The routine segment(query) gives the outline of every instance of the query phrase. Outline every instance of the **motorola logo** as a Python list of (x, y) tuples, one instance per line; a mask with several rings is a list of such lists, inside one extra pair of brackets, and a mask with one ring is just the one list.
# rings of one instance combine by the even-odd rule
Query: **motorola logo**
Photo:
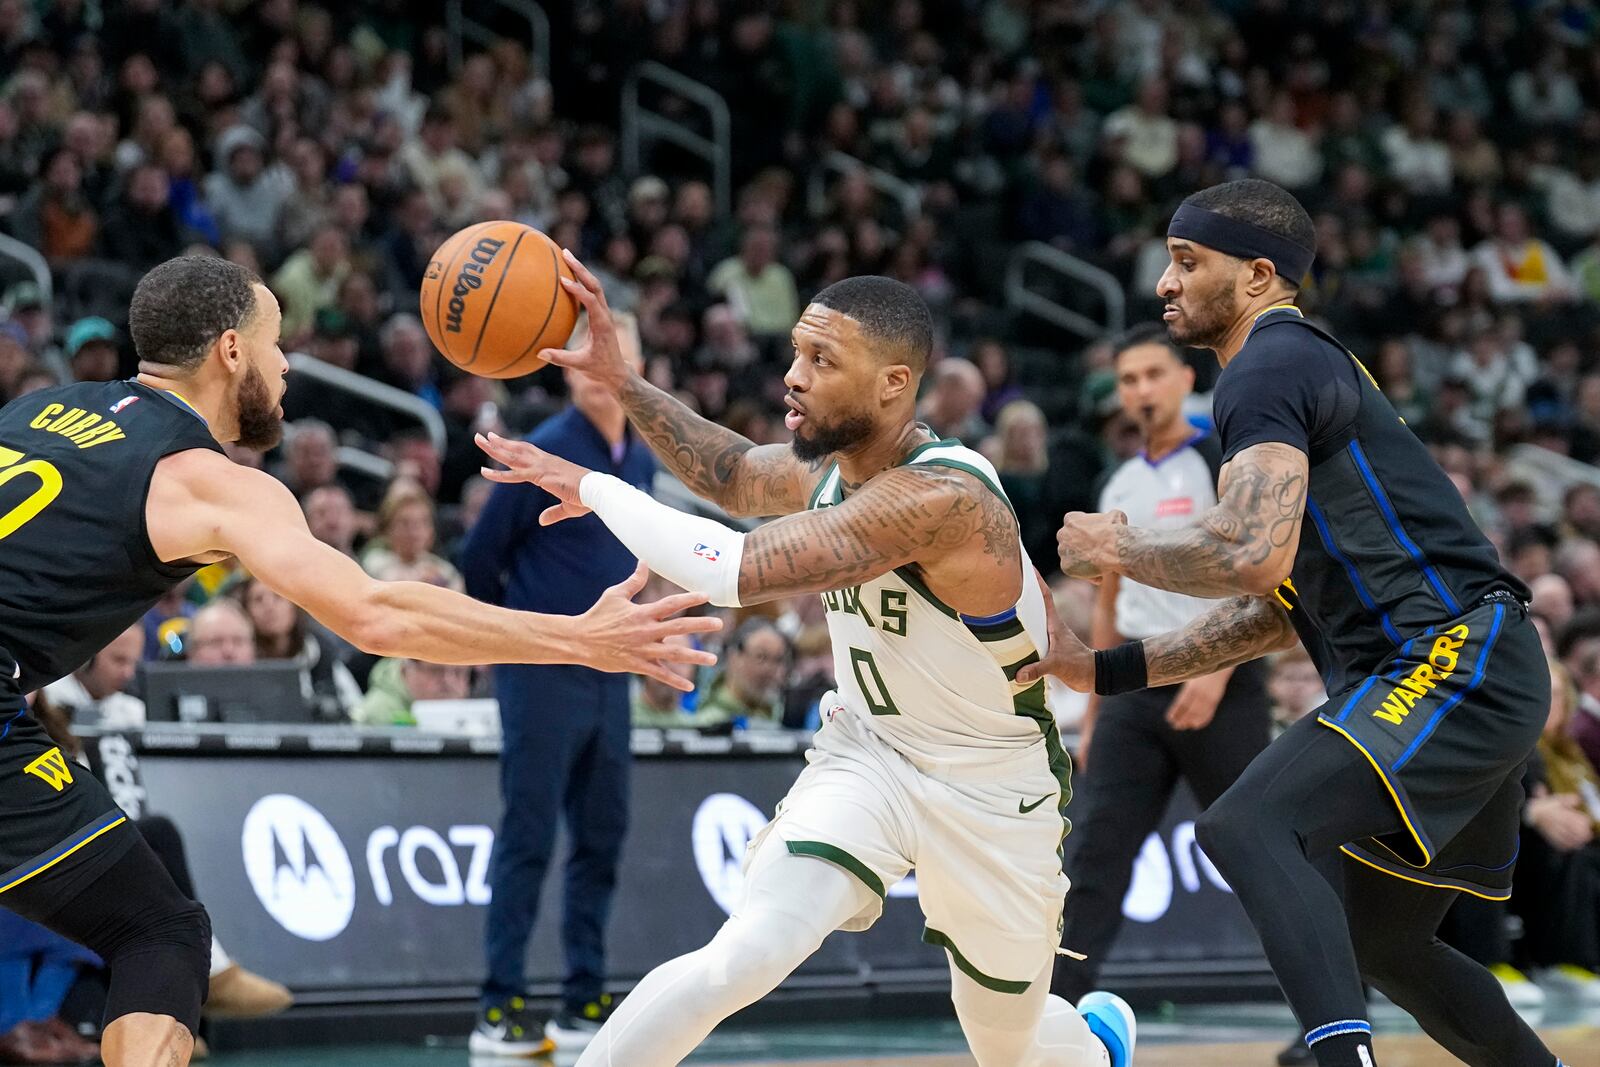
[(277, 794), (264, 797), (251, 808), (244, 821), (241, 842), (245, 870), (253, 890), (267, 912), (288, 932), (307, 941), (327, 941), (339, 935), (349, 925), (355, 905), (355, 880), (350, 858), (339, 836), (321, 812), (296, 796)]

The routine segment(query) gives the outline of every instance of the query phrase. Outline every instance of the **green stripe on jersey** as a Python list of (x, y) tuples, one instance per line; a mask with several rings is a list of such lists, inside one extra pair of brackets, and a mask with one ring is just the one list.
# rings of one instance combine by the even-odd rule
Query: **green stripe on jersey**
[(959, 613), (941, 600), (930, 590), (910, 565), (894, 568), (894, 573), (899, 577), (909, 586), (933, 606), (946, 615), (959, 621)]
[(1025, 993), (1031, 985), (1031, 981), (1011, 981), (995, 978), (980, 971), (962, 954), (951, 939), (946, 934), (926, 926), (921, 939), (926, 943), (944, 948), (949, 954), (956, 967), (965, 975), (984, 988), (1004, 994), (1019, 995)]
[(823, 842), (800, 840), (786, 842), (787, 851), (793, 855), (811, 856), (834, 864), (858, 878), (868, 889), (882, 899), (887, 895), (881, 879), (863, 862), (837, 846)]

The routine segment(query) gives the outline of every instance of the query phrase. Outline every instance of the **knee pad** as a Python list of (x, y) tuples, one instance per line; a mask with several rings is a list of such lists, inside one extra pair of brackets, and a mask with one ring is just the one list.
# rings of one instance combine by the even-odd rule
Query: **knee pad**
[(211, 926), (204, 907), (182, 895), (149, 847), (141, 839), (127, 854), (59, 910), (50, 923), (54, 929), (99, 954), (110, 973), (105, 1023), (127, 1014), (142, 1013), (171, 1016), (194, 1032), (209, 985)]
[(145, 1013), (173, 1016), (194, 1034), (209, 987), (211, 928), (206, 909), (193, 901), (184, 901), (181, 906), (165, 908), (151, 915), (147, 922), (133, 924), (112, 954), (105, 957), (110, 976), (105, 1015), (106, 1024), (123, 1015)]

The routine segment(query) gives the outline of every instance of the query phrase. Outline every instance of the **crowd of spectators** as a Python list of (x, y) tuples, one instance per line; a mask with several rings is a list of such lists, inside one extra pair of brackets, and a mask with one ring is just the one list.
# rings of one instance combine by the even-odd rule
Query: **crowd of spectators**
[[(1019, 241), (1041, 241), (1107, 271), (1126, 289), (1130, 319), (1149, 317), (1170, 209), (1195, 188), (1251, 174), (1297, 193), (1315, 217), (1320, 248), (1300, 301), (1363, 357), (1407, 422), (1429, 443), (1534, 600), (1575, 697), (1553, 730), (1528, 819), (1554, 852), (1595, 857), (1600, 818), (1600, 480), (1588, 466), (1600, 458), (1600, 10), (1584, 0), (783, 0), (546, 0), (554, 45), (546, 71), (492, 2), (467, 8), (506, 37), (453, 63), (440, 5), (422, 0), (0, 0), (0, 227), (46, 257), (54, 291), (1, 265), (0, 400), (65, 381), (132, 374), (125, 301), (141, 271), (181, 251), (204, 250), (250, 266), (284, 305), (284, 348), (396, 388), (436, 408), (448, 431), (442, 446), (395, 410), (362, 404), (296, 374), (285, 402), (291, 433), (273, 455), (231, 454), (274, 471), (300, 497), (313, 532), (378, 576), (463, 586), (454, 553), (488, 496), (471, 436), (483, 428), (522, 434), (561, 405), (565, 386), (553, 372), (501, 384), (453, 371), (432, 349), (414, 307), (431, 251), (457, 227), (510, 217), (540, 228), (596, 269), (614, 307), (635, 319), (648, 378), (758, 443), (779, 440), (787, 331), (812, 292), (849, 274), (885, 273), (916, 286), (934, 311), (939, 337), (920, 412), (931, 428), (985, 450), (1018, 507), (1029, 555), (1049, 574), (1060, 513), (1094, 506), (1100, 475), (1138, 449), (1137, 434), (1115, 406), (1106, 343), (1072, 336), (1004, 308), (1003, 269)], [(160, 603), (141, 628), (143, 655), (239, 664), (257, 657), (297, 659), (319, 719), (405, 723), (412, 694), (482, 693), (486, 677), (410, 663), (373, 664), (227, 564)], [(807, 726), (831, 670), (821, 611), (813, 597), (734, 621), (722, 668), (689, 700), (647, 683), (634, 704), (640, 724), (707, 729)], [(701, 161), (658, 144), (626, 173), (618, 133), (625, 78), (650, 59), (704, 81), (732, 104), (732, 191), (726, 215)], [(126, 648), (112, 649), (61, 685), (125, 723)], [(1280, 663), (1273, 693), (1288, 715), (1304, 713), (1316, 691), (1302, 659)], [(1041, 282), (1051, 297), (1092, 315), (1107, 310), (1078, 288)], [(693, 125), (695, 111), (674, 94), (644, 90), (646, 104)], [(1068, 621), (1085, 622), (1085, 590), (1056, 583)], [(388, 461), (391, 478), (341, 461), (351, 448)], [(1199, 359), (1202, 390), (1216, 368)]]

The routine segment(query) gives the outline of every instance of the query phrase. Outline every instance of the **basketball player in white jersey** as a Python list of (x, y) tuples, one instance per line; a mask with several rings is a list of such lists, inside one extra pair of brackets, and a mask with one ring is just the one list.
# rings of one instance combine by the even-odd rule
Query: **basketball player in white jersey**
[(560, 500), (540, 520), (550, 522), (594, 511), (632, 552), (675, 583), (728, 607), (820, 592), (826, 603), (840, 689), (822, 700), (823, 725), (801, 777), (747, 853), (743, 900), (709, 946), (660, 966), (642, 980), (579, 1059), (580, 1067), (667, 1067), (685, 1058), (721, 1020), (771, 991), (835, 930), (864, 930), (880, 915), (886, 890), (915, 867), (928, 940), (948, 951), (956, 1012), (980, 1067), (1125, 1067), (1132, 1059), (1135, 1022), (1125, 1003), (1107, 994), (1089, 994), (1076, 1009), (1048, 993), (1067, 883), (1059, 862), (1070, 771), (1041, 683), (1016, 684), (1013, 677), (1048, 650), (1048, 607), (991, 464), (955, 440), (939, 440), (914, 420), (915, 393), (932, 344), (931, 316), (913, 289), (884, 277), (848, 278), (817, 295), (793, 330), (794, 358), (786, 377), (792, 446), (760, 446), (701, 418), (624, 366), (600, 284), (568, 253), (577, 282), (564, 283), (591, 316), (590, 342), (578, 351), (541, 353), (616, 390), (634, 427), (688, 487), (735, 515), (786, 515), (747, 534), (668, 508), (619, 480), (578, 467), (523, 443), (479, 437), (480, 446), (510, 470), (485, 472), (494, 480), (535, 482)]

